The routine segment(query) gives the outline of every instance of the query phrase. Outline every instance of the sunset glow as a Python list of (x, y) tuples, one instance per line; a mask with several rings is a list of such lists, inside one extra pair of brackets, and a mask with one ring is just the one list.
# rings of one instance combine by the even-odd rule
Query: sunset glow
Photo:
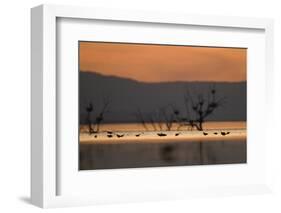
[(118, 43), (88, 42), (79, 42), (80, 66), (80, 71), (95, 72), (107, 75), (111, 75), (128, 78), (144, 82), (158, 82), (181, 81), (217, 81), (233, 82), (246, 81), (246, 71), (247, 49), (241, 48), (227, 48), (205, 47), (183, 46), (138, 44)]

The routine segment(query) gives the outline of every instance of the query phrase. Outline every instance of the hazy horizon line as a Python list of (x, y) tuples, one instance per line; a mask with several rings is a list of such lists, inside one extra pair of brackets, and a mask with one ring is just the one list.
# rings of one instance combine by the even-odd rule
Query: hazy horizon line
[(146, 81), (142, 81), (135, 79), (132, 78), (115, 75), (109, 75), (101, 73), (96, 71), (86, 70), (79, 70), (79, 72), (94, 74), (97, 74), (104, 77), (110, 77), (124, 79), (132, 81), (139, 83), (148, 84), (172, 83), (246, 83), (247, 81), (248, 80), (234, 81), (226, 81), (228, 80), (222, 81), (216, 81), (200, 80), (180, 81), (182, 80), (174, 81), (152, 81), (150, 82)]

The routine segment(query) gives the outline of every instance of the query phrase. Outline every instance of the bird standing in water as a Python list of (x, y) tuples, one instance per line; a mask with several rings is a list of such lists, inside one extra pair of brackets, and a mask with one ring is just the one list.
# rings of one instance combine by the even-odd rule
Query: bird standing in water
[(119, 138), (124, 136), (124, 134), (121, 135), (117, 134), (118, 139)]

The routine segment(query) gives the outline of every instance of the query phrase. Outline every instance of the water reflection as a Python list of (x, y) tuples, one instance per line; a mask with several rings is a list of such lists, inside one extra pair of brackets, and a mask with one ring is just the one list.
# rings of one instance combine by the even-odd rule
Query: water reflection
[(147, 142), (141, 143), (128, 142), (126, 145), (117, 143), (104, 144), (100, 143), (84, 144), (80, 144), (80, 169), (83, 170), (102, 169), (125, 168), (154, 167), (167, 166), (196, 165), (219, 164), (242, 163), (246, 163), (247, 158), (246, 151), (246, 140), (225, 140), (223, 141), (197, 141), (193, 142), (189, 141), (180, 141), (164, 143), (151, 143)]

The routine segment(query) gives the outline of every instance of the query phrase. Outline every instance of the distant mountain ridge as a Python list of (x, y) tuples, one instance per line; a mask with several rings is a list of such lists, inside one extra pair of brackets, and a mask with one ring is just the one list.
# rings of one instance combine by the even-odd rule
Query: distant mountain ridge
[(80, 124), (85, 122), (86, 113), (85, 108), (88, 103), (92, 102), (96, 113), (102, 108), (103, 101), (106, 99), (110, 101), (110, 107), (108, 113), (105, 114), (105, 123), (130, 122), (139, 122), (136, 117), (135, 114), (138, 109), (141, 110), (144, 115), (148, 114), (161, 107), (172, 105), (178, 108), (181, 112), (185, 112), (184, 97), (187, 90), (196, 98), (198, 94), (207, 94), (210, 89), (215, 85), (218, 97), (226, 97), (226, 103), (213, 114), (209, 118), (209, 120), (216, 121), (246, 121), (246, 100), (247, 86), (246, 82), (165, 82), (153, 83), (141, 82), (127, 78), (103, 75), (96, 72), (79, 72), (79, 102)]

